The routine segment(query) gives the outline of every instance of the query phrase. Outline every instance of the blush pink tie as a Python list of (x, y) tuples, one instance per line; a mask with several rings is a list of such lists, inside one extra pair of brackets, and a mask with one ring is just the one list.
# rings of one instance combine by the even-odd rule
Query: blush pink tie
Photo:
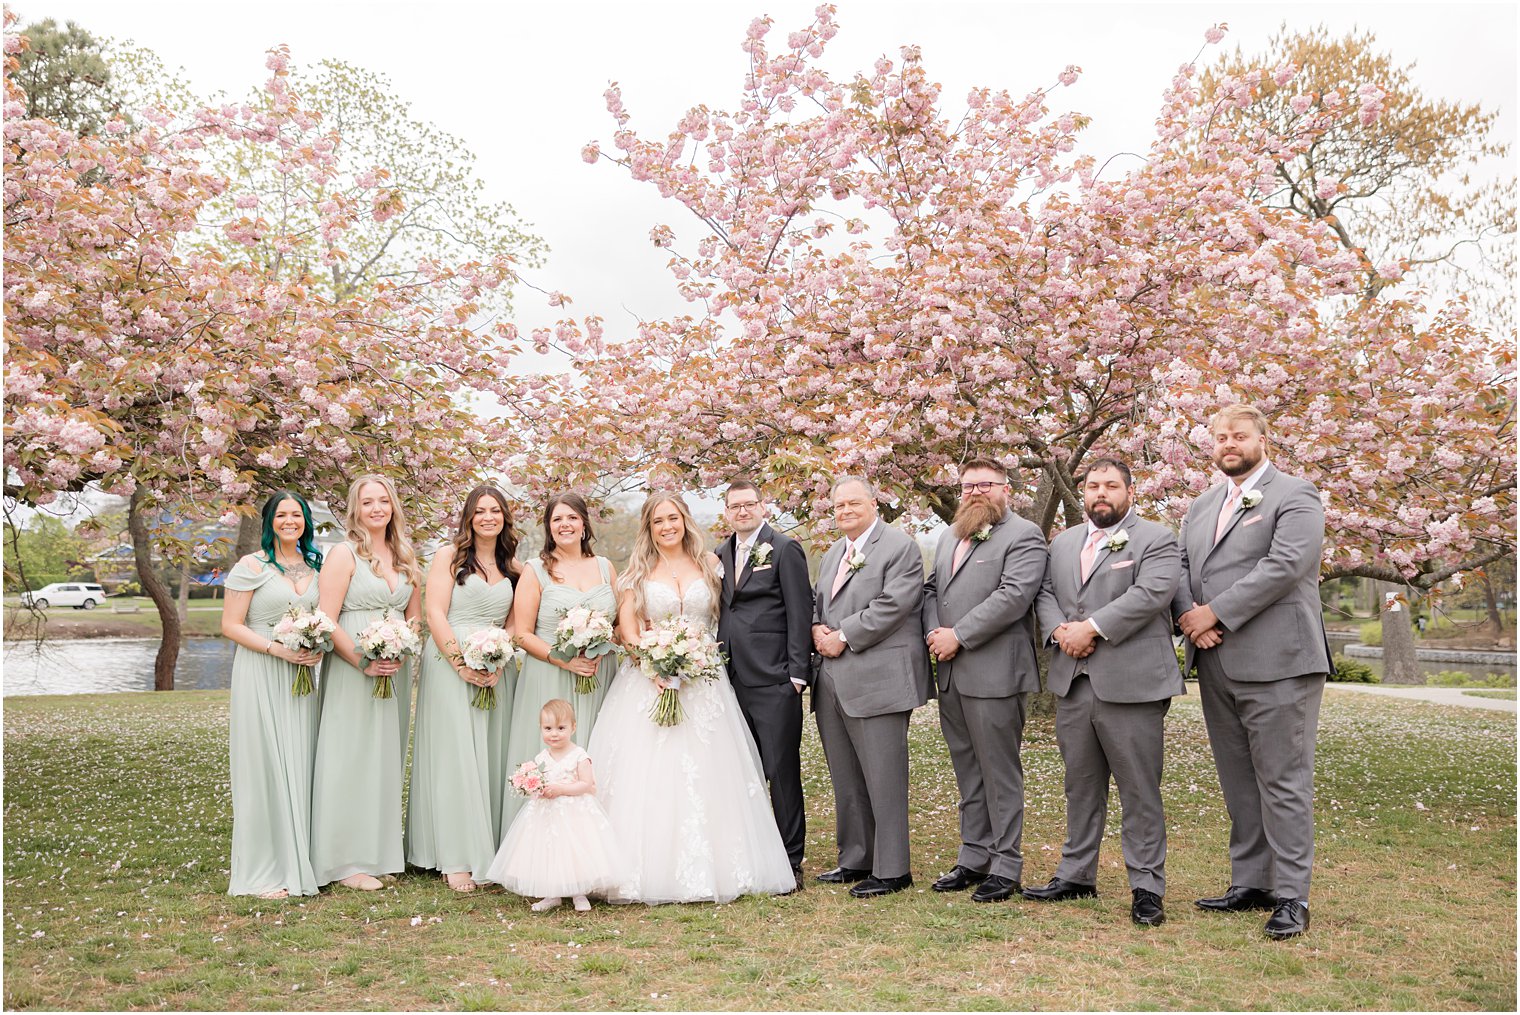
[(952, 574), (959, 570), (960, 567), (969, 553), (971, 546), (971, 541), (968, 539), (963, 539), (959, 542), (952, 564)]
[(838, 594), (849, 575), (849, 562), (851, 554), (851, 545), (847, 543), (841, 556), (840, 563), (833, 584), (831, 592), (831, 599)]
[(1223, 536), (1233, 512), (1234, 507), (1241, 495), (1241, 488), (1232, 482), (1230, 490), (1220, 513), (1216, 526), (1215, 545)]
[(1085, 583), (1090, 575), (1097, 553), (1097, 546), (1106, 536), (1106, 532), (1102, 530), (1096, 530), (1091, 535), (1080, 556), (1081, 572), (1081, 581)]

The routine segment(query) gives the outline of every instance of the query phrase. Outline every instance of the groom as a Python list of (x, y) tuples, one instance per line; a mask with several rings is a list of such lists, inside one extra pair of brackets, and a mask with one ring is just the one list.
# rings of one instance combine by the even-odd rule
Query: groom
[(718, 548), (724, 572), (718, 636), (727, 654), (731, 684), (759, 750), (763, 771), (769, 785), (774, 816), (800, 888), (805, 839), (805, 821), (800, 769), (800, 748), (803, 719), (801, 693), (808, 683), (812, 647), (811, 630), (813, 599), (806, 558), (800, 543), (766, 524), (767, 504), (761, 490), (747, 478), (732, 481), (725, 496), (725, 516), (735, 533)]

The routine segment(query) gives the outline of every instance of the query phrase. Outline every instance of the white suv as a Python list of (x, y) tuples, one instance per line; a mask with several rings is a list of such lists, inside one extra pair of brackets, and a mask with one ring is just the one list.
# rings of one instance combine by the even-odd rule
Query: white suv
[(51, 606), (71, 606), (77, 609), (92, 609), (106, 597), (102, 585), (83, 583), (53, 583), (33, 592), (26, 592), (21, 595), (21, 605), (27, 607), (47, 608)]

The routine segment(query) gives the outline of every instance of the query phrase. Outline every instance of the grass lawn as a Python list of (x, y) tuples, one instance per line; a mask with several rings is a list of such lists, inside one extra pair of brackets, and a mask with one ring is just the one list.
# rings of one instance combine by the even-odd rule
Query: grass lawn
[[(457, 897), (434, 876), (414, 873), (375, 896), (339, 889), (311, 899), (274, 902), (226, 896), (229, 833), (225, 691), (5, 700), (4, 1001), (6, 1008), (391, 1009), (1285, 1009), (1514, 1010), (1516, 999), (1516, 723), (1513, 715), (1342, 693), (1330, 688), (1323, 707), (1318, 762), (1318, 845), (1312, 931), (1301, 939), (1275, 944), (1260, 935), (1265, 914), (1205, 915), (1189, 904), (1228, 885), (1227, 824), (1195, 694), (1177, 701), (1168, 720), (1166, 795), (1170, 833), (1168, 924), (1148, 931), (1131, 926), (1114, 807), (1095, 900), (1047, 905), (1018, 901), (983, 906), (927, 889), (955, 860), (957, 795), (932, 704), (912, 723), (914, 890), (867, 903), (816, 884), (794, 897), (745, 899), (729, 906), (608, 907), (534, 915), (523, 899), (493, 890)], [(1025, 881), (1042, 883), (1053, 873), (1064, 832), (1060, 761), (1049, 716), (1031, 719), (1024, 751), (1028, 796)], [(833, 825), (827, 776), (811, 720), (804, 735), (810, 875), (833, 865)]]
[[(147, 597), (112, 597), (91, 611), (58, 606), (35, 613), (21, 607), (16, 597), (5, 597), (4, 638), (9, 639), (29, 639), (36, 635), (36, 618), (40, 615), (45, 625), (45, 635), (50, 638), (134, 637), (161, 637), (162, 627), (154, 604)], [(221, 600), (191, 599), (184, 632), (190, 636), (220, 636)], [(116, 612), (112, 609), (135, 608), (138, 612)]]
[(1516, 700), (1517, 695), (1515, 689), (1496, 689), (1494, 690), (1464, 690), (1464, 695), (1473, 697), (1499, 699), (1506, 700)]

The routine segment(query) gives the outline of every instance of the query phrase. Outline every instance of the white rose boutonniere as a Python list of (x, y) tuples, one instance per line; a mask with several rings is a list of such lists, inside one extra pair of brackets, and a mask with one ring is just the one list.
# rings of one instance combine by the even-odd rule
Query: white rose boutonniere
[(1264, 496), (1261, 491), (1254, 489), (1241, 494), (1241, 503), (1242, 511), (1251, 509), (1260, 504)]
[(857, 547), (852, 550), (848, 560), (848, 570), (852, 573), (858, 571), (866, 565), (866, 559), (861, 550)]
[(757, 543), (750, 549), (749, 562), (752, 569), (767, 566), (770, 562), (773, 549), (772, 543)]
[(1104, 548), (1112, 552), (1116, 552), (1123, 549), (1128, 543), (1130, 539), (1129, 533), (1125, 530), (1121, 529), (1108, 537), (1102, 544)]
[(985, 525), (970, 536), (970, 540), (974, 543), (978, 543), (983, 542), (990, 538), (992, 531), (992, 525)]

